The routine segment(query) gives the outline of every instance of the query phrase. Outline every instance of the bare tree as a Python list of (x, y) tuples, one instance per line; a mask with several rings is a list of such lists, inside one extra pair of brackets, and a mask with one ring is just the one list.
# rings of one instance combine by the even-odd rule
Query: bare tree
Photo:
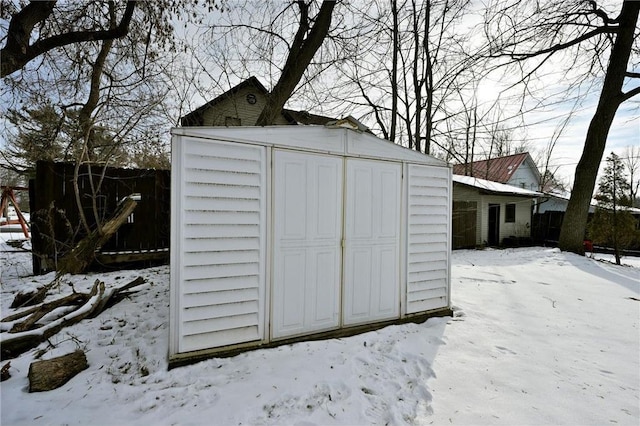
[[(60, 32), (48, 32), (44, 23), (52, 17), (57, 1), (53, 1), (34, 1), (27, 4), (19, 11), (12, 15), (5, 39), (5, 44), (0, 53), (2, 60), (0, 77), (4, 77), (20, 69), (30, 61), (43, 54), (57, 48), (75, 43), (102, 40), (110, 40), (123, 37), (127, 34), (137, 1), (128, 1), (117, 25), (111, 25), (111, 21), (101, 22), (93, 22), (91, 27), (87, 26), (80, 30), (74, 30), (71, 24)], [(3, 0), (2, 9), (10, 13), (15, 6)], [(34, 29), (37, 37), (33, 42)]]
[[(371, 129), (391, 141), (421, 152), (456, 157), (457, 153), (447, 145), (463, 139), (468, 123), (464, 105), (460, 101), (460, 93), (464, 92), (464, 99), (472, 99), (474, 79), (482, 77), (481, 73), (473, 75), (479, 57), (473, 54), (477, 48), (470, 40), (473, 29), (463, 18), (470, 8), (470, 2), (455, 0), (431, 0), (424, 2), (412, 0), (399, 0), (390, 2), (380, 1), (367, 2), (366, 7), (359, 3), (355, 7), (345, 6), (349, 17), (361, 23), (363, 29), (358, 36), (339, 41), (342, 50), (353, 54), (334, 64), (339, 77), (325, 90), (333, 96), (333, 105), (341, 105), (355, 115), (374, 123)], [(478, 112), (478, 120), (484, 115)]]
[(312, 19), (309, 15), (310, 4), (303, 0), (296, 1), (300, 11), (300, 17), (299, 26), (288, 54), (287, 59), (277, 83), (272, 89), (263, 110), (257, 120), (255, 125), (262, 126), (272, 124), (295, 89), (315, 54), (322, 44), (329, 31), (333, 10), (336, 4), (335, 0), (326, 0), (322, 2), (320, 9), (312, 23)]
[(638, 194), (640, 187), (640, 146), (628, 146), (625, 151), (624, 155), (621, 159), (627, 170), (629, 177), (629, 189), (632, 206), (636, 207), (640, 207), (640, 199), (638, 198)]
[[(554, 57), (562, 53), (571, 54), (565, 57), (565, 63), (571, 68), (566, 70), (567, 77), (579, 82), (586, 78), (604, 76), (599, 102), (586, 134), (584, 149), (575, 173), (574, 186), (564, 219), (559, 242), (560, 249), (584, 254), (583, 242), (589, 206), (595, 185), (598, 169), (603, 156), (608, 133), (617, 110), (622, 102), (640, 93), (640, 86), (623, 91), (625, 78), (634, 79), (640, 77), (639, 73), (627, 71), (627, 65), (636, 39), (637, 25), (640, 2), (624, 1), (617, 17), (612, 17), (594, 1), (566, 2), (552, 0), (537, 3), (504, 1), (495, 2), (487, 11), (486, 27), (490, 40), (490, 51), (493, 57), (504, 59), (508, 63), (533, 64), (523, 72), (522, 82), (529, 83), (537, 71)], [(584, 70), (582, 74), (576, 77), (575, 71)], [(587, 43), (589, 47), (589, 54), (584, 54)]]
[[(76, 39), (59, 44), (52, 44), (35, 56), (29, 57), (22, 70), (4, 78), (15, 102), (32, 102), (36, 105), (43, 100), (56, 103), (54, 111), (60, 112), (60, 128), (64, 127), (67, 146), (65, 152), (75, 163), (74, 181), (76, 202), (81, 221), (75, 225), (84, 237), (69, 254), (73, 262), (85, 266), (90, 263), (97, 247), (114, 232), (135, 206), (135, 202), (116, 206), (105, 203), (99, 205), (98, 200), (107, 166), (115, 163), (127, 164), (132, 154), (145, 151), (134, 147), (147, 144), (140, 136), (153, 136), (150, 130), (156, 127), (156, 135), (166, 129), (166, 125), (157, 126), (168, 88), (165, 76), (167, 57), (175, 47), (171, 18), (176, 15), (178, 3), (167, 0), (156, 3), (144, 3), (130, 2), (125, 5), (110, 1), (47, 3), (51, 10), (39, 17), (37, 38), (47, 45), (49, 38), (59, 39), (58, 34), (76, 34), (75, 28), (89, 27), (90, 22), (108, 32), (121, 25), (119, 15), (131, 13), (127, 20), (127, 31), (120, 38)], [(12, 16), (9, 28), (17, 22), (23, 24), (33, 9), (30, 4)], [(80, 168), (87, 166), (89, 189), (81, 192), (78, 184)], [(109, 222), (109, 216), (115, 209), (116, 220)], [(85, 207), (90, 207), (91, 219), (85, 214)]]

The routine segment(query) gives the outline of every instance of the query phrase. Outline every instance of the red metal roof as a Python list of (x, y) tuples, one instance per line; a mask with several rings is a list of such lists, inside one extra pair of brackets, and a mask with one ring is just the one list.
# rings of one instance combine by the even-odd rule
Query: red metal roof
[(495, 182), (503, 183), (507, 183), (517, 169), (525, 160), (529, 154), (523, 153), (468, 163), (466, 167), (467, 171), (465, 174), (465, 164), (458, 164), (453, 166), (453, 173), (459, 175), (464, 175), (471, 176)]

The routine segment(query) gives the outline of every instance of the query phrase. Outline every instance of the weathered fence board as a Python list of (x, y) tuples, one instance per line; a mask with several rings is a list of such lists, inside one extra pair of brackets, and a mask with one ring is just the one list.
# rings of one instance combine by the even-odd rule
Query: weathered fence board
[[(90, 170), (86, 165), (79, 168), (78, 183), (82, 208), (90, 228), (94, 230), (97, 225), (93, 207), (94, 196), (97, 209), (97, 219), (102, 222), (113, 214), (121, 200), (132, 194), (140, 194), (140, 199), (133, 213), (110, 240), (101, 247), (98, 262), (105, 263), (143, 261), (168, 261), (168, 250), (170, 242), (170, 174), (169, 170), (106, 168), (93, 165)], [(56, 260), (87, 234), (82, 225), (74, 191), (74, 165), (70, 163), (58, 163), (39, 161), (36, 168), (36, 176), (30, 183), (30, 204), (32, 223), (33, 270), (36, 275), (55, 269)], [(55, 214), (49, 210), (53, 202)], [(91, 182), (90, 173), (93, 178), (94, 195)], [(70, 226), (65, 226), (65, 216)]]

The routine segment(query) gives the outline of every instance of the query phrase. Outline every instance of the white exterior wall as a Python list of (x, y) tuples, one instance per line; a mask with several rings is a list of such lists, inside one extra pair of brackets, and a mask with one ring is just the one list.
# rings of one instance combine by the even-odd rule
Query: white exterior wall
[(169, 349), (173, 353), (194, 351), (212, 347), (261, 340), (264, 334), (265, 263), (266, 241), (266, 148), (188, 138), (173, 143), (172, 201), (171, 300), (172, 307), (171, 326), (174, 331)]
[(515, 171), (507, 183), (509, 185), (533, 191), (539, 191), (539, 176), (537, 168), (531, 159), (527, 157), (519, 167)]
[(192, 352), (208, 353), (240, 346), (256, 346), (270, 341), (371, 322), (398, 319), (406, 315), (450, 307), (451, 169), (443, 162), (368, 135), (345, 129), (329, 129), (310, 126), (302, 129), (282, 128), (176, 128), (172, 144), (172, 214), (170, 359), (189, 357)]
[[(502, 196), (482, 195), (480, 204), (478, 210), (482, 216), (479, 219), (481, 240), (477, 244), (486, 244), (488, 240), (489, 230), (489, 204), (500, 204), (499, 233), (499, 242), (501, 243), (503, 239), (511, 236), (522, 237), (530, 237), (531, 219), (531, 211), (533, 203), (531, 199), (520, 197), (508, 197)], [(516, 219), (515, 223), (505, 223), (506, 204), (512, 203), (516, 203)]]
[(451, 171), (441, 168), (427, 167), (416, 165), (408, 165), (408, 223), (406, 313), (414, 313), (449, 306), (449, 288), (451, 239)]
[[(476, 201), (478, 205), (476, 225), (476, 245), (483, 245), (487, 244), (489, 232), (489, 204), (500, 204), (499, 231), (499, 241), (511, 236), (520, 237), (531, 237), (531, 218), (533, 203), (532, 198), (509, 196), (505, 196), (481, 194), (472, 188), (462, 185), (456, 185), (453, 196), (455, 201)], [(516, 204), (516, 218), (514, 223), (505, 223), (506, 205), (512, 203)]]

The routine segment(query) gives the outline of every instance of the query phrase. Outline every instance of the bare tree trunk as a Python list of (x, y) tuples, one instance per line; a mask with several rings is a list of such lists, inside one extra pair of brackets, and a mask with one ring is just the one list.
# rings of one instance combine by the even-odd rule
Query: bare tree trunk
[(310, 29), (310, 19), (308, 15), (309, 5), (303, 0), (298, 0), (301, 14), (300, 24), (280, 78), (272, 90), (265, 106), (257, 120), (256, 125), (261, 126), (271, 125), (281, 112), (284, 105), (291, 95), (314, 56), (322, 44), (329, 31), (333, 11), (336, 1), (324, 0), (312, 26)]
[[(422, 99), (422, 84), (419, 75), (419, 68), (420, 41), (419, 39), (420, 31), (418, 19), (419, 14), (416, 0), (412, 0), (413, 16), (413, 56), (412, 77), (413, 89), (415, 100), (415, 109), (414, 138), (414, 149), (420, 152), (422, 151), (420, 130), (421, 126), (422, 108), (421, 109)], [(407, 131), (412, 131), (409, 127)]]
[[(426, 102), (424, 114), (425, 114), (425, 123), (423, 139), (424, 139), (423, 152), (430, 155), (431, 136), (433, 124), (432, 122), (433, 112), (434, 81), (432, 59), (432, 53), (429, 45), (431, 18), (431, 0), (426, 0), (426, 14), (424, 28), (423, 48), (425, 59), (425, 74), (422, 82), (426, 84)], [(418, 104), (418, 108), (421, 109), (422, 105)]]
[[(92, 210), (93, 212), (98, 234), (102, 234), (102, 224), (98, 212), (96, 201), (96, 188), (90, 164), (95, 158), (93, 139), (94, 137), (93, 121), (92, 116), (98, 105), (100, 98), (100, 82), (104, 69), (107, 58), (111, 50), (113, 44), (113, 40), (106, 40), (102, 44), (99, 52), (91, 69), (90, 89), (88, 98), (80, 110), (78, 117), (78, 123), (82, 138), (83, 143), (80, 158), (76, 159), (76, 164), (74, 170), (74, 188), (76, 203), (81, 221), (86, 233), (90, 234), (91, 230), (83, 209), (80, 191), (78, 185), (79, 173), (79, 169), (81, 165), (86, 159), (88, 163), (88, 176), (92, 192)], [(115, 27), (115, 17), (114, 4), (110, 4), (111, 27)]]
[(390, 135), (389, 140), (395, 144), (397, 123), (398, 105), (398, 90), (397, 83), (399, 44), (399, 30), (397, 0), (392, 0), (393, 29), (392, 39), (393, 44), (392, 49), (392, 64), (391, 87), (392, 97), (391, 116)]
[(629, 185), (630, 183), (629, 193), (632, 207), (637, 207), (638, 190), (640, 189), (640, 183), (637, 178), (640, 170), (640, 146), (627, 146), (626, 155), (624, 159), (624, 164), (626, 165), (629, 175)]
[(623, 94), (622, 89), (634, 37), (634, 32), (640, 9), (640, 2), (625, 1), (618, 19), (619, 27), (616, 39), (613, 46), (602, 90), (597, 108), (589, 126), (582, 155), (575, 172), (574, 185), (564, 218), (559, 239), (559, 248), (564, 251), (569, 251), (580, 254), (584, 254), (583, 240), (587, 222), (589, 208), (596, 181), (598, 169), (603, 156), (609, 131), (617, 109), (622, 102), (634, 95), (640, 93), (640, 87)]

